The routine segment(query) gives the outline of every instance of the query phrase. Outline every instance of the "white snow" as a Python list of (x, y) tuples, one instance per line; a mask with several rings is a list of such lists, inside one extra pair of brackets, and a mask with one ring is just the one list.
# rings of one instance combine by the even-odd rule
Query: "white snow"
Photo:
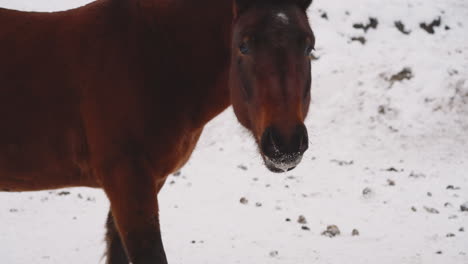
[(283, 22), (284, 24), (288, 24), (289, 22), (289, 18), (285, 13), (281, 12), (277, 13), (276, 15), (279, 21)]
[[(193, 157), (179, 176), (171, 176), (160, 195), (162, 232), (170, 264), (235, 263), (249, 264), (266, 263), (303, 264), (316, 263), (391, 264), (400, 263), (409, 264), (468, 264), (468, 212), (462, 212), (459, 207), (468, 201), (468, 2), (464, 0), (347, 0), (315, 0), (309, 14), (317, 39), (316, 49), (320, 59), (313, 63), (313, 102), (307, 124), (311, 141), (309, 150), (296, 170), (281, 175), (269, 173), (263, 165), (253, 141), (237, 122), (230, 109), (208, 125)], [(108, 203), (102, 191), (78, 188), (69, 190), (70, 195), (57, 195), (62, 191), (11, 194), (0, 193), (0, 263), (102, 263), (104, 226)], [(56, 10), (81, 5), (85, 1), (34, 0), (0, 0), (0, 6), (31, 10)], [(428, 23), (441, 16), (441, 24), (432, 35), (421, 29), (419, 23)], [(369, 16), (379, 19), (377, 29), (364, 30), (353, 28), (354, 23), (369, 23)], [(409, 80), (390, 82), (391, 77), (408, 67), (414, 76)], [(331, 238), (320, 235), (330, 225), (337, 225), (342, 235)], [(394, 27), (396, 20), (403, 22), (410, 35), (404, 35)], [(349, 39), (361, 36), (367, 38), (365, 45)], [(301, 214), (307, 219), (307, 224), (296, 223)], [(352, 229), (358, 229), (360, 236), (351, 236)], [(425, 208), (434, 208), (440, 213), (429, 213)], [(242, 196), (249, 200), (247, 204), (239, 203)], [(320, 16), (327, 12), (328, 20)], [(303, 224), (311, 230), (302, 230)]]

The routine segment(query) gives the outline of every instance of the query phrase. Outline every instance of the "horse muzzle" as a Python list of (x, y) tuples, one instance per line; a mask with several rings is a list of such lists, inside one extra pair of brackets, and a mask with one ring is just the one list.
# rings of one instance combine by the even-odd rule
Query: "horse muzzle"
[(309, 145), (307, 130), (303, 124), (300, 124), (295, 127), (290, 135), (286, 136), (285, 133), (281, 133), (278, 129), (272, 126), (266, 129), (263, 134), (261, 140), (260, 145), (262, 156), (265, 162), (266, 167), (271, 171), (277, 173), (286, 172), (293, 169), (301, 162), (303, 155), (308, 148), (308, 143)]

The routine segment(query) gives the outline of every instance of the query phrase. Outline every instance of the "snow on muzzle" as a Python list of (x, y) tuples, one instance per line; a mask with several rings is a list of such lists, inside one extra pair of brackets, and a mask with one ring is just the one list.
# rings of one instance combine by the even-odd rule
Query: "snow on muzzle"
[(303, 124), (298, 124), (289, 135), (286, 133), (281, 133), (279, 129), (273, 126), (268, 127), (263, 133), (260, 144), (261, 152), (266, 166), (270, 171), (279, 173), (289, 171), (295, 168), (301, 161), (303, 155), (308, 148), (308, 137), (307, 130)]

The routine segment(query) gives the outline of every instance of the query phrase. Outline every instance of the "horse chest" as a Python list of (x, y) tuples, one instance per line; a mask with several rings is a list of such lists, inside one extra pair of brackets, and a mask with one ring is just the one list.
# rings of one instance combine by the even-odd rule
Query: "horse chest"
[(202, 129), (198, 129), (193, 131), (187, 132), (177, 137), (172, 140), (169, 146), (169, 150), (166, 154), (164, 158), (160, 159), (157, 165), (165, 169), (165, 171), (161, 174), (166, 175), (172, 173), (182, 168), (187, 162), (190, 158), (194, 150), (202, 132)]

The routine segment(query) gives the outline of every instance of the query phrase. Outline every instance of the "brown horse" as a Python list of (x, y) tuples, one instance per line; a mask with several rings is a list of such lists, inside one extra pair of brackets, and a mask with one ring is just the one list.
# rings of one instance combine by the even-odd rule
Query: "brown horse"
[(315, 41), (305, 12), (312, 0), (179, 0), (102, 0), (74, 10), (54, 13), (20, 12), (0, 8), (0, 191), (28, 191), (81, 186), (103, 188), (110, 201), (111, 207), (107, 223), (107, 263), (167, 263), (161, 239), (159, 225), (157, 195), (169, 174), (179, 169), (189, 158), (205, 124), (232, 104), (238, 119), (252, 134), (267, 167), (273, 172), (281, 172), (295, 168), (308, 146), (307, 132), (303, 123), (308, 111), (310, 101), (311, 67), (309, 57)]

